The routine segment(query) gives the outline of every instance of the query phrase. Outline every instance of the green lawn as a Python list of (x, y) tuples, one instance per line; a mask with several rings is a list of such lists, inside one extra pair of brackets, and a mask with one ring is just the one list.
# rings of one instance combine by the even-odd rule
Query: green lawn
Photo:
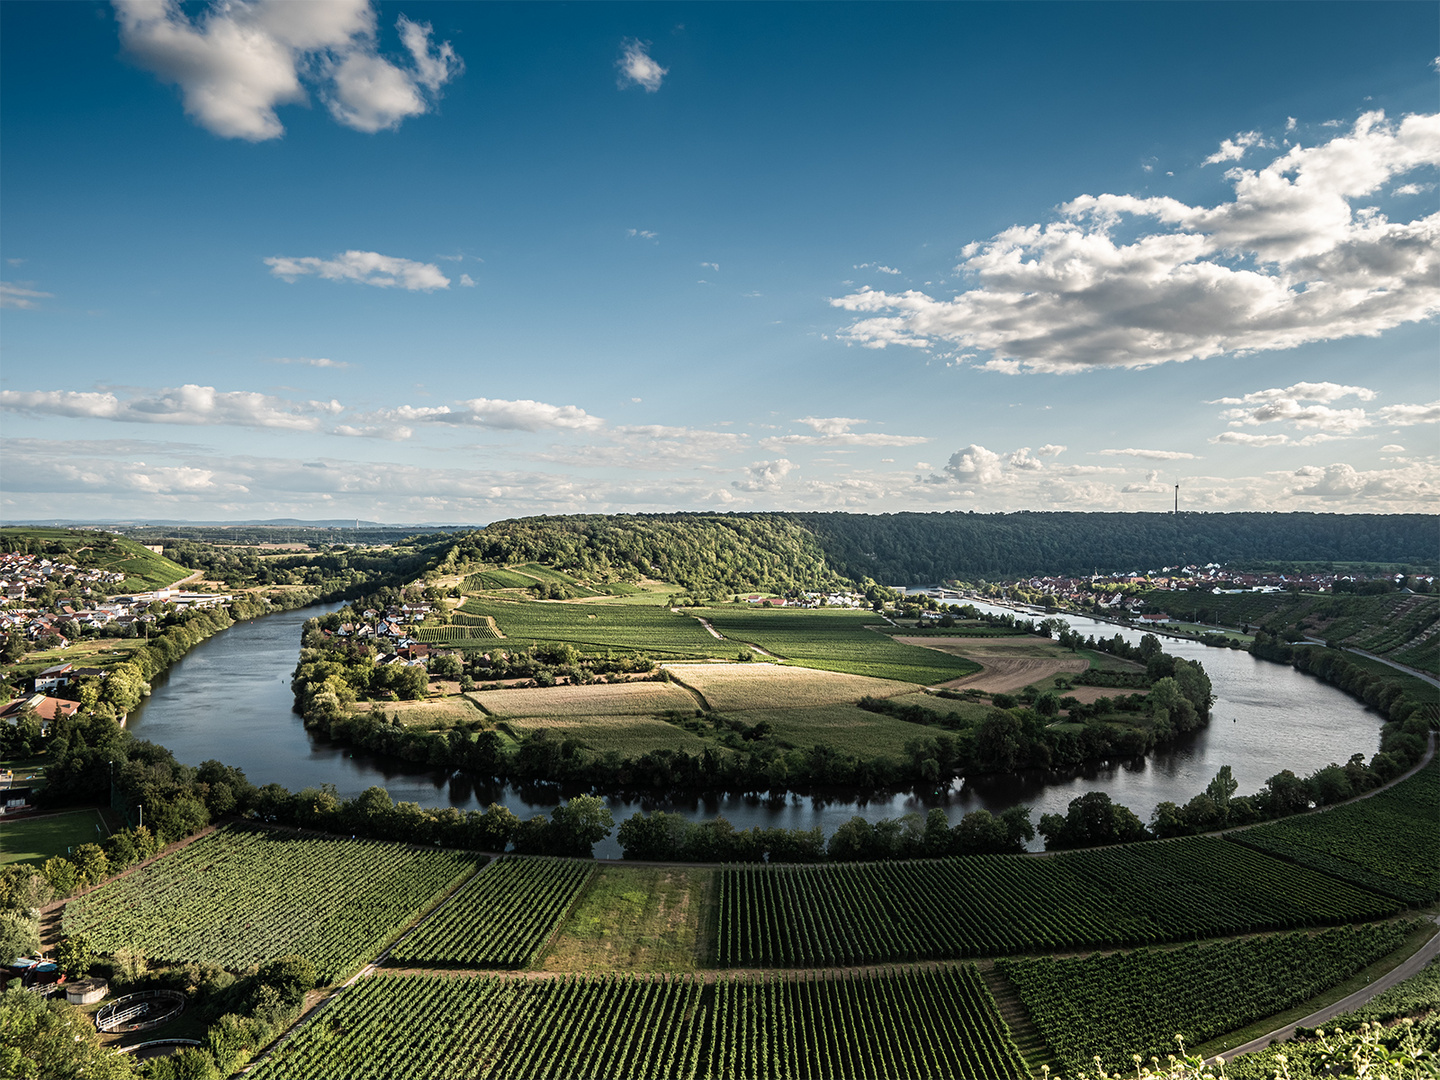
[(0, 865), (16, 862), (42, 863), (50, 857), (66, 854), (69, 849), (85, 843), (98, 843), (109, 835), (97, 810), (89, 809), (36, 818), (22, 818), (0, 821)]

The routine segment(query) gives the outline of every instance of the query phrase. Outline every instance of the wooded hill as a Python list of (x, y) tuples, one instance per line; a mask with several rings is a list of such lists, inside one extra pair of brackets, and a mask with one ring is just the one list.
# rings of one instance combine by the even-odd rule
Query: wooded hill
[(696, 591), (817, 589), (870, 579), (885, 585), (933, 584), (946, 580), (999, 580), (1032, 575), (1077, 575), (1209, 563), (1392, 563), (1433, 570), (1440, 545), (1440, 517), (1431, 515), (1237, 514), (1020, 513), (982, 514), (952, 512), (874, 515), (773, 513), (544, 516), (501, 521), (456, 540), (455, 564), (540, 562), (596, 581), (626, 581), (644, 574)]

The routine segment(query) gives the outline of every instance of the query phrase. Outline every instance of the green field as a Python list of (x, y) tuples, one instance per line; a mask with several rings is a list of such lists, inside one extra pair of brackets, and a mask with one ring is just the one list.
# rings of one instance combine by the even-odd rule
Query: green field
[(692, 972), (708, 964), (709, 943), (702, 928), (713, 887), (714, 871), (700, 868), (603, 865), (537, 966), (544, 970), (558, 972), (656, 971), (674, 974)]
[(91, 809), (52, 815), (40, 818), (7, 818), (0, 822), (0, 865), (16, 862), (42, 863), (53, 856), (66, 854), (75, 847), (87, 843), (101, 843), (110, 835), (98, 810)]
[[(719, 641), (707, 633), (693, 617), (673, 613), (666, 607), (631, 604), (610, 604), (550, 601), (546, 602), (507, 601), (485, 597), (468, 597), (459, 610), (467, 615), (492, 615), (507, 640), (498, 647), (519, 650), (538, 643), (565, 642), (573, 645), (583, 653), (610, 652), (630, 653), (638, 652), (659, 658), (733, 657), (737, 646)], [(485, 647), (497, 647), (492, 640)]]
[(729, 753), (713, 741), (660, 718), (633, 715), (609, 716), (526, 717), (502, 721), (499, 728), (518, 740), (543, 729), (554, 740), (572, 740), (597, 754), (616, 753), (623, 759), (639, 758), (652, 751), (663, 750), (698, 755), (709, 749)]
[(885, 624), (875, 613), (850, 609), (764, 609), (745, 606), (712, 608), (700, 611), (727, 639), (755, 645), (780, 658), (809, 667), (923, 685), (929, 685), (969, 675), (981, 669), (977, 663), (921, 647), (902, 644), (866, 627)]
[(905, 743), (937, 734), (935, 730), (885, 715), (864, 710), (853, 704), (841, 703), (817, 707), (747, 711), (740, 718), (749, 726), (767, 722), (771, 728), (769, 739), (781, 745), (803, 749), (822, 745), (862, 759), (888, 758), (894, 762), (907, 759)]
[(652, 716), (672, 711), (693, 713), (697, 704), (696, 699), (682, 687), (671, 683), (646, 680), (617, 683), (527, 688), (472, 692), (467, 696), (489, 714), (501, 719), (537, 717), (555, 720), (570, 718), (637, 715)]

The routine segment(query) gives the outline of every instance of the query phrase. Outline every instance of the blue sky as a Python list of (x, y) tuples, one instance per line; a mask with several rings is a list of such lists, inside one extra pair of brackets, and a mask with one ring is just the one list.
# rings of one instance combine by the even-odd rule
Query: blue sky
[(1155, 510), (1169, 506), (1174, 482), (1192, 510), (1433, 511), (1440, 482), (1437, 15), (1434, 4), (674, 4), (232, 3), (0, 4), (0, 207), (3, 211), (0, 510), (5, 518), (355, 518), (391, 522), (483, 522), (530, 513), (766, 509)]

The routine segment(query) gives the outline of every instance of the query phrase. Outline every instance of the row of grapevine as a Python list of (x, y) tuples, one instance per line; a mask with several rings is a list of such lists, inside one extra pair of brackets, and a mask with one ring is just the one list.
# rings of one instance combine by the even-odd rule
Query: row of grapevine
[(511, 976), (377, 976), (361, 980), (251, 1072), (252, 1080), (388, 1080), (393, 1076), (430, 1080), (464, 1077), (505, 1080), (589, 1077), (659, 1080), (811, 1080), (931, 1077), (1018, 1080), (1028, 1072), (973, 964), (960, 967), (880, 972), (836, 978), (730, 978), (707, 988), (698, 978), (574, 977), (530, 980)]
[(381, 976), (363, 979), (250, 1073), (252, 1080), (389, 1080), (400, 1075), (410, 1080), (450, 1080), (460, 1077), (493, 1080), (590, 1077), (689, 1080), (696, 1077), (703, 1039), (702, 981), (692, 978), (577, 977), (537, 980), (500, 976)]
[(722, 978), (715, 987), (706, 1054), (709, 1077), (749, 1080), (826, 1080), (830, 1078), (961, 1077), (994, 1080), (1029, 1076), (1025, 1064), (974, 965), (897, 970), (833, 977)]
[(1197, 838), (1064, 853), (1041, 859), (1018, 856), (983, 856), (903, 863), (727, 867), (718, 872), (717, 963), (721, 966), (829, 966), (958, 958), (1082, 947), (1125, 946), (1382, 918), (1404, 907), (1399, 902), (1216, 838)]
[(1435, 838), (1440, 817), (1440, 760), (1434, 762), (1406, 780), (1371, 797), (1319, 813), (1294, 817), (1229, 834), (1232, 841), (1323, 872), (1416, 905), (1426, 904), (1440, 896), (1440, 845)]
[(416, 639), (426, 643), (441, 643), (451, 645), (458, 645), (473, 641), (485, 642), (500, 637), (490, 626), (468, 625), (456, 625), (454, 626), (442, 626), (420, 627), (415, 631)]
[(1313, 933), (1297, 932), (1161, 950), (1150, 949), (1073, 959), (1035, 958), (998, 960), (997, 968), (1014, 983), (1034, 1023), (1069, 1073), (1090, 1072), (1094, 1056), (1100, 1056), (1107, 1070), (1132, 1068), (1131, 1053), (1163, 1055), (1174, 1050), (1177, 1032), (1191, 1047), (1297, 1005), (1340, 983), (1402, 945), (1411, 924), (1388, 922), (1356, 928), (1340, 928)]
[(372, 841), (328, 839), (233, 825), (203, 837), (138, 872), (114, 880), (66, 905), (62, 930), (68, 935), (84, 933), (100, 953), (134, 947), (151, 959), (172, 962), (201, 961), (236, 970), (292, 953), (310, 957), (324, 980), (335, 979), (375, 956), (392, 933), (453, 884), (475, 871), (477, 855)]
[(478, 874), (428, 920), (394, 947), (392, 958), (398, 963), (434, 966), (514, 968), (525, 967), (548, 938), (594, 873), (594, 862), (576, 859), (502, 857)]

